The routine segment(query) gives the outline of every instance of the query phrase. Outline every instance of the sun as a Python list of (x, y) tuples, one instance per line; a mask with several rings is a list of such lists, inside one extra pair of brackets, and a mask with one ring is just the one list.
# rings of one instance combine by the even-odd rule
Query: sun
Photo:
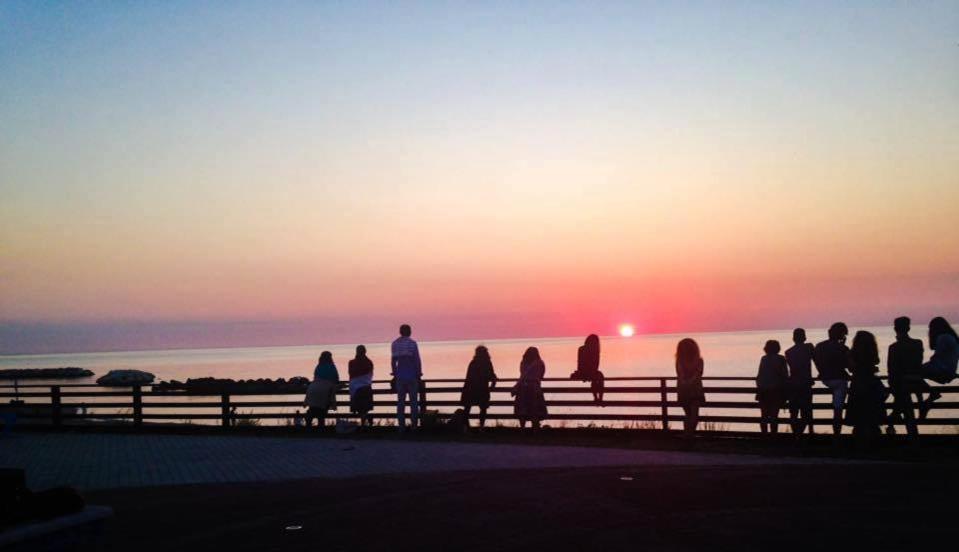
[(629, 324), (621, 324), (619, 327), (619, 334), (623, 337), (632, 337), (635, 333), (635, 329), (633, 325)]

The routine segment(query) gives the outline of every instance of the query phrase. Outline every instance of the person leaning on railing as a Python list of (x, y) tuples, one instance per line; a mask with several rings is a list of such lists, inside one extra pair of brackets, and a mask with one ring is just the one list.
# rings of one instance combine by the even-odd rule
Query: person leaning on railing
[(364, 345), (357, 345), (355, 358), (350, 360), (348, 364), (350, 409), (353, 413), (359, 415), (361, 427), (366, 422), (371, 428), (373, 423), (373, 417), (369, 414), (373, 408), (372, 382), (374, 369), (373, 361), (367, 356), (367, 351)]
[(418, 396), (422, 371), (422, 365), (417, 343), (411, 337), (411, 327), (404, 323), (399, 329), (400, 337), (393, 341), (391, 347), (391, 360), (392, 374), (397, 395), (397, 413), (398, 429), (402, 432), (407, 430), (406, 421), (406, 403), (409, 399), (412, 427), (417, 428), (419, 419), (419, 403)]
[(335, 393), (340, 380), (339, 375), (330, 351), (322, 351), (318, 363), (314, 370), (314, 379), (307, 388), (304, 402), (308, 409), (305, 417), (307, 428), (311, 425), (314, 417), (318, 422), (318, 428), (324, 428), (328, 411), (336, 408), (335, 401)]
[(525, 427), (529, 421), (534, 429), (539, 429), (542, 420), (547, 417), (548, 412), (544, 394), (541, 383), (545, 375), (545, 366), (536, 347), (529, 347), (524, 353), (520, 366), (520, 377), (513, 389), (512, 393), (515, 397), (514, 412), (519, 421), (521, 428)]
[(887, 361), (888, 383), (894, 399), (892, 411), (888, 417), (887, 433), (891, 435), (895, 434), (895, 423), (904, 423), (910, 438), (919, 434), (915, 419), (913, 394), (920, 409), (920, 418), (925, 418), (928, 408), (923, 398), (924, 393), (931, 393), (931, 387), (920, 377), (924, 355), (924, 346), (921, 340), (910, 337), (911, 320), (904, 316), (894, 319), (895, 342), (888, 346)]
[(765, 354), (761, 359), (756, 379), (757, 391), (756, 398), (759, 404), (761, 412), (760, 428), (763, 434), (770, 432), (774, 434), (778, 433), (778, 413), (786, 404), (787, 396), (788, 374), (785, 357), (779, 354), (782, 345), (776, 340), (768, 340), (765, 345), (764, 350)]
[(843, 411), (847, 395), (850, 376), (851, 361), (849, 349), (845, 344), (846, 338), (849, 332), (848, 327), (843, 322), (836, 322), (828, 329), (828, 339), (816, 345), (814, 351), (814, 361), (821, 381), (832, 392), (833, 422), (833, 431), (835, 435), (841, 434)]
[(684, 427), (684, 435), (689, 437), (694, 435), (698, 424), (700, 407), (704, 404), (705, 398), (702, 381), (704, 367), (704, 363), (698, 344), (692, 338), (683, 338), (677, 345), (676, 357), (677, 391), (678, 401), (685, 412)]
[(886, 420), (886, 411), (884, 405), (889, 393), (877, 375), (879, 362), (878, 346), (874, 334), (867, 331), (859, 331), (855, 334), (851, 351), (853, 369), (846, 415), (846, 423), (853, 426), (853, 435), (861, 441), (870, 442), (880, 435), (880, 427)]
[(793, 339), (794, 345), (785, 351), (785, 357), (789, 374), (789, 396), (788, 400), (792, 432), (798, 435), (803, 433), (808, 426), (810, 435), (814, 433), (813, 412), (812, 408), (813, 400), (812, 389), (814, 384), (811, 371), (814, 352), (812, 344), (806, 342), (806, 334), (804, 328), (796, 328), (793, 332)]

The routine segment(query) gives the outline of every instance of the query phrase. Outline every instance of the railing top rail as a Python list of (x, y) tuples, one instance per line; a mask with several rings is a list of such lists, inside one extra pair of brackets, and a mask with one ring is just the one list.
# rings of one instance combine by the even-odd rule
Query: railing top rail
[[(48, 388), (52, 387), (69, 388), (129, 388), (136, 387), (136, 385), (113, 385), (107, 386), (94, 383), (48, 383), (40, 384), (32, 383), (24, 384), (2, 383), (0, 387), (2, 389), (18, 387), (22, 389), (31, 388)], [(617, 381), (675, 381), (677, 376), (616, 376), (604, 378), (606, 382)], [(744, 376), (703, 376), (702, 381), (745, 381), (754, 382), (756, 378)], [(464, 383), (464, 378), (438, 378), (421, 380), (427, 383)], [(581, 380), (564, 377), (551, 377), (542, 379), (543, 382), (568, 382), (581, 383)], [(391, 380), (386, 379), (372, 381), (372, 384), (390, 385)], [(499, 378), (497, 382), (516, 382), (519, 378)], [(159, 384), (159, 381), (154, 383), (140, 385), (140, 387), (148, 387)], [(879, 379), (886, 379), (885, 375), (880, 375)]]

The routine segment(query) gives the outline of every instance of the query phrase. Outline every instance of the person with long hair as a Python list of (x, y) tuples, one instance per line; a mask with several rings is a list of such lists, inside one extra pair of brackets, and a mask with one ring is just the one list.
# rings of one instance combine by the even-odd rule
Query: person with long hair
[(761, 412), (761, 418), (760, 427), (763, 434), (770, 432), (774, 434), (778, 433), (778, 413), (785, 406), (787, 398), (788, 374), (786, 360), (780, 353), (781, 345), (777, 340), (768, 340), (764, 347), (765, 354), (761, 359), (756, 379), (757, 391), (756, 398), (759, 404)]
[(523, 355), (520, 366), (520, 377), (513, 389), (512, 393), (515, 397), (514, 412), (519, 420), (521, 428), (525, 428), (527, 422), (531, 423), (534, 429), (539, 428), (542, 420), (546, 418), (548, 414), (544, 395), (541, 385), (542, 380), (545, 375), (545, 366), (536, 347), (529, 347)]
[(694, 436), (698, 423), (700, 407), (704, 404), (705, 398), (702, 381), (704, 364), (698, 344), (692, 338), (684, 338), (678, 342), (676, 354), (677, 391), (678, 401), (685, 412), (684, 431), (686, 436)]
[(340, 380), (339, 375), (330, 351), (323, 351), (314, 370), (314, 378), (307, 388), (304, 404), (307, 408), (305, 419), (307, 428), (311, 426), (313, 418), (317, 419), (319, 428), (324, 428), (328, 411), (336, 409), (336, 401), (335, 394)]
[[(944, 317), (935, 317), (929, 322), (928, 329), (929, 346), (934, 351), (928, 363), (922, 364), (921, 373), (922, 378), (931, 380), (941, 384), (947, 384), (956, 378), (959, 361), (959, 336)], [(934, 402), (941, 398), (941, 393), (931, 388), (928, 397), (925, 401), (920, 402), (920, 419), (925, 419)]]
[(373, 361), (367, 356), (367, 351), (364, 345), (357, 345), (355, 357), (348, 362), (350, 408), (353, 413), (359, 415), (361, 428), (366, 422), (371, 428), (374, 420), (370, 413), (373, 408), (372, 382), (374, 369)]
[(584, 382), (590, 382), (590, 388), (595, 403), (602, 404), (605, 384), (605, 378), (603, 373), (599, 370), (600, 358), (600, 341), (598, 335), (594, 334), (590, 334), (585, 340), (584, 344), (578, 348), (577, 361), (577, 369), (570, 375), (571, 379), (577, 379)]
[(929, 345), (934, 352), (929, 362), (924, 365), (922, 369), (923, 377), (942, 384), (947, 384), (956, 378), (959, 361), (959, 336), (944, 317), (936, 317), (931, 320), (928, 327)]
[(886, 414), (884, 403), (889, 394), (877, 375), (880, 362), (876, 337), (868, 331), (858, 331), (854, 337), (851, 350), (852, 368), (852, 378), (849, 390), (848, 405), (846, 415), (846, 423), (853, 426), (853, 435), (862, 440), (872, 440), (881, 433), (881, 426), (885, 422)]
[(465, 423), (468, 428), (470, 412), (473, 406), (479, 407), (479, 427), (485, 427), (486, 418), (490, 400), (490, 390), (495, 387), (497, 379), (488, 349), (481, 345), (475, 348), (474, 356), (469, 364), (461, 395), (461, 403), (464, 409)]

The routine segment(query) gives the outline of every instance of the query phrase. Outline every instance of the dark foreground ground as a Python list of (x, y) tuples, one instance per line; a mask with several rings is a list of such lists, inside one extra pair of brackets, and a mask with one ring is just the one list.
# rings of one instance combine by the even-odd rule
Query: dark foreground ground
[(89, 502), (112, 505), (116, 513), (109, 532), (109, 550), (324, 550), (774, 550), (934, 550), (954, 548), (959, 537), (959, 516), (955, 506), (959, 489), (955, 467), (931, 463), (737, 467), (670, 467), (615, 469), (603, 468), (521, 471), (494, 471), (370, 477), (342, 480), (316, 479), (284, 482), (182, 486), (88, 492)]

